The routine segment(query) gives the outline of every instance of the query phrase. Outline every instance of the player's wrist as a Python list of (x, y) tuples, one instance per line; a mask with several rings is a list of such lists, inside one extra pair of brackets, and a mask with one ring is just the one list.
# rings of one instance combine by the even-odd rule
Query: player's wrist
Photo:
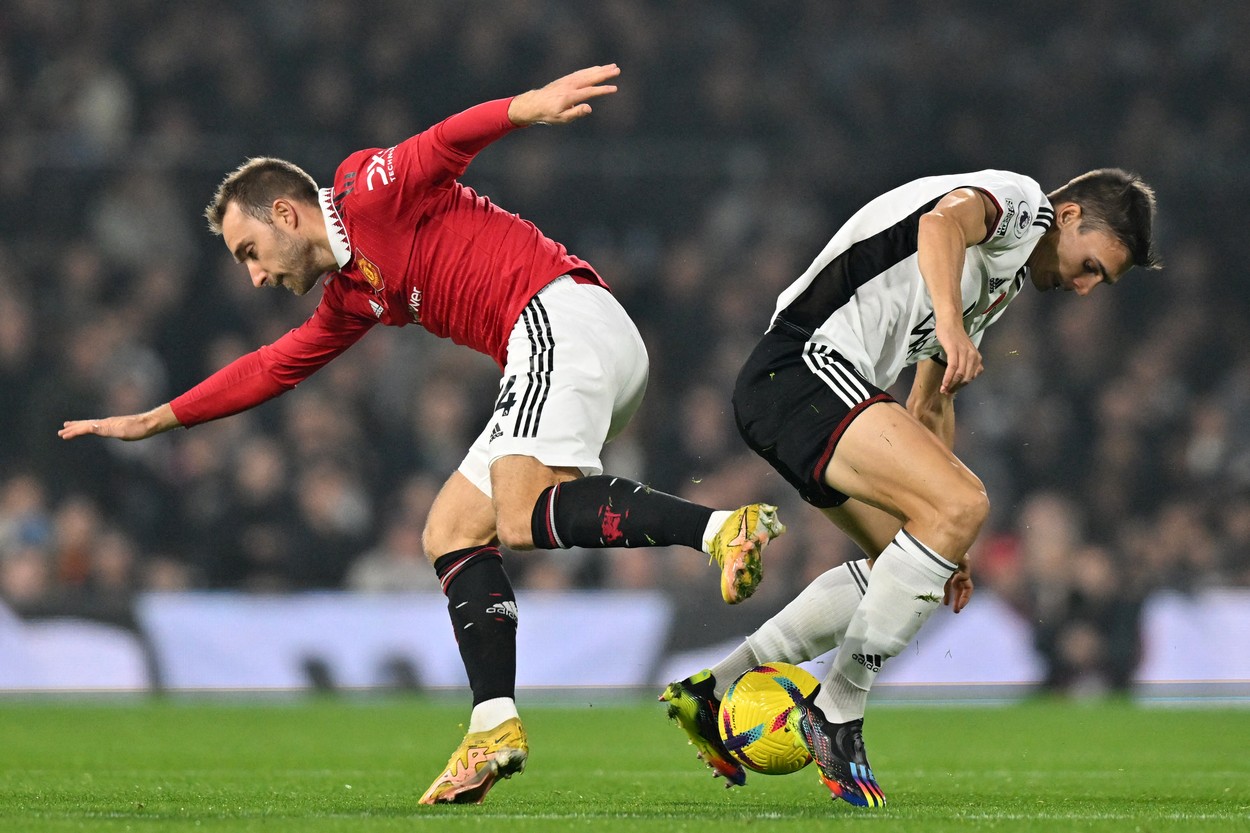
[(141, 415), (141, 423), (149, 436), (155, 434), (160, 433), (180, 427), (182, 423), (178, 420), (168, 402)]
[(506, 114), (509, 121), (514, 127), (527, 127), (535, 123), (536, 119), (533, 113), (534, 109), (531, 104), (532, 91), (512, 96), (508, 104)]

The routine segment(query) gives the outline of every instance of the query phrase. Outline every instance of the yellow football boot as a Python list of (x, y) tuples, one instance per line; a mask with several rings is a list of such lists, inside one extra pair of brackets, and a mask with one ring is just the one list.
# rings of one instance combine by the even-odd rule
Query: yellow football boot
[(420, 803), (426, 805), (441, 803), (482, 803), (486, 794), (499, 778), (508, 778), (523, 771), (528, 755), (528, 739), (519, 718), (510, 718), (492, 729), (468, 734), (451, 757), (444, 771), (433, 783), (421, 798)]
[(724, 601), (729, 604), (737, 604), (754, 593), (762, 578), (762, 551), (770, 540), (784, 533), (786, 527), (777, 519), (777, 507), (766, 504), (749, 504), (734, 511), (707, 545), (710, 556), (721, 568), (721, 590)]
[(689, 743), (695, 747), (698, 758), (706, 763), (713, 771), (715, 777), (725, 777), (727, 787), (745, 785), (746, 771), (727, 751), (718, 731), (717, 722), (720, 702), (715, 696), (711, 672), (704, 670), (695, 675), (669, 684), (658, 699), (668, 704), (667, 716), (680, 726), (687, 735)]

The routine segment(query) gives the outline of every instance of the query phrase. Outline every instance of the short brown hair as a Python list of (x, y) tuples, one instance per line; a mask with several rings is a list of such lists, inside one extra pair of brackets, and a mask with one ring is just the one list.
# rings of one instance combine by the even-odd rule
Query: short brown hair
[(1070, 201), (1081, 207), (1083, 220), (1091, 228), (1109, 231), (1126, 246), (1130, 254), (1132, 264), (1147, 269), (1158, 269), (1162, 264), (1155, 250), (1153, 235), (1153, 224), (1156, 211), (1156, 201), (1153, 189), (1137, 175), (1118, 168), (1108, 168), (1090, 171), (1075, 178), (1047, 196), (1053, 205)]
[(245, 214), (267, 223), (273, 223), (271, 208), (274, 200), (286, 197), (315, 205), (317, 201), (317, 187), (315, 181), (299, 167), (284, 160), (267, 157), (257, 157), (249, 159), (225, 178), (218, 187), (212, 200), (205, 209), (204, 214), (213, 233), (222, 235), (221, 224), (228, 205), (234, 201)]

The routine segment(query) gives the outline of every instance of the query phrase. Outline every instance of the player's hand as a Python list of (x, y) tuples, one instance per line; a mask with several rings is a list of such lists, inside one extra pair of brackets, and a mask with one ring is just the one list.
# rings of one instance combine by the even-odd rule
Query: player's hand
[(69, 440), (82, 436), (93, 435), (130, 441), (142, 440), (154, 435), (181, 426), (168, 403), (141, 414), (137, 414), (81, 420), (67, 420), (57, 434), (63, 439)]
[(139, 415), (132, 415), (97, 419), (65, 421), (58, 434), (62, 439), (72, 439), (87, 435), (94, 435), (132, 441), (148, 438), (151, 434), (139, 419)]
[(513, 98), (508, 109), (508, 118), (517, 126), (528, 126), (534, 124), (565, 124), (590, 114), (593, 110), (587, 100), (617, 92), (617, 87), (605, 82), (619, 75), (621, 69), (615, 64), (585, 68), (555, 80), (540, 89), (523, 93)]
[(938, 326), (936, 334), (938, 340), (946, 354), (947, 367), (943, 376), (940, 392), (950, 396), (979, 376), (983, 369), (982, 356), (961, 325), (945, 328)]
[(974, 585), (970, 575), (970, 568), (964, 564), (946, 582), (944, 590), (943, 604), (951, 607), (954, 613), (958, 614), (969, 602), (973, 593)]

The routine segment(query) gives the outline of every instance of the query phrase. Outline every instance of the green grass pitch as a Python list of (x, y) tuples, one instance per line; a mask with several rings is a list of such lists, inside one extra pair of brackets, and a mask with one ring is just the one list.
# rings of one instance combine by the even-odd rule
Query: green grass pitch
[(885, 810), (869, 811), (832, 801), (811, 767), (786, 777), (750, 776), (747, 788), (725, 791), (695, 759), (679, 730), (664, 718), (661, 704), (602, 691), (558, 701), (522, 692), (521, 703), (532, 745), (528, 771), (496, 787), (482, 806), (419, 807), (415, 802), (460, 738), (467, 707), (447, 698), (139, 699), (106, 700), (0, 699), (0, 831), (399, 831), (726, 831), (794, 831), (833, 830), (910, 831), (1250, 831), (1250, 709), (1141, 708), (1125, 703), (1030, 703), (1006, 706), (876, 706), (869, 714), (867, 738), (872, 760), (890, 802)]

